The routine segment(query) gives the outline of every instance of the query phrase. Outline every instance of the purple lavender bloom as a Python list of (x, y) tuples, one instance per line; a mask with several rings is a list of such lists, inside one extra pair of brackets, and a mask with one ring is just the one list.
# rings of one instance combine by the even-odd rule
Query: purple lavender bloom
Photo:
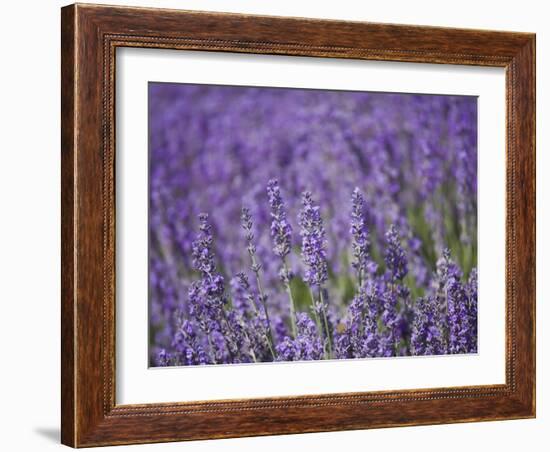
[[(413, 354), (470, 353), (477, 352), (477, 110), (475, 97), (447, 96), (151, 83), (149, 87), (149, 137), (151, 157), (149, 161), (149, 290), (150, 364), (168, 366), (315, 359), (388, 357)], [(295, 220), (301, 234), (292, 234)]]
[(199, 214), (199, 233), (192, 245), (193, 255), (193, 264), (196, 270), (200, 272), (201, 279), (192, 283), (189, 289), (188, 298), (190, 315), (194, 317), (203, 331), (207, 335), (211, 359), (214, 363), (221, 362), (231, 362), (237, 359), (235, 342), (239, 340), (235, 335), (236, 331), (231, 325), (226, 308), (228, 300), (225, 294), (225, 285), (223, 276), (217, 273), (212, 250), (213, 246), (213, 238), (207, 214)]
[(359, 286), (362, 286), (365, 277), (369, 271), (370, 260), (369, 257), (369, 248), (370, 244), (369, 233), (363, 213), (364, 205), (364, 199), (359, 189), (356, 187), (352, 194), (352, 200), (351, 223), (350, 231), (352, 238), (352, 243), (353, 259), (352, 266), (356, 271), (358, 276)]
[(250, 211), (247, 207), (242, 207), (241, 214), (241, 225), (245, 232), (245, 237), (249, 253), (253, 254), (256, 252), (256, 248), (254, 244), (254, 240), (253, 225), (252, 217)]
[(383, 297), (383, 307), (382, 320), (386, 330), (384, 347), (392, 350), (392, 356), (395, 352), (395, 350), (400, 340), (398, 324), (398, 314), (397, 310), (398, 298), (396, 290), (388, 290)]
[(326, 342), (325, 355), (329, 359), (332, 355), (332, 333), (327, 314), (328, 307), (326, 293), (322, 286), (328, 279), (328, 273), (325, 231), (320, 213), (320, 207), (314, 204), (311, 192), (305, 190), (302, 194), (302, 209), (299, 214), (299, 222), (301, 229), (300, 233), (302, 237), (302, 259), (305, 265), (304, 279), (310, 286), (312, 293), (312, 304), (318, 325), (323, 324), (325, 344)]
[(158, 353), (156, 361), (156, 365), (162, 367), (173, 365), (173, 359), (171, 355), (165, 349), (161, 349)]
[(391, 276), (392, 281), (398, 281), (403, 279), (408, 273), (408, 267), (406, 255), (401, 245), (395, 226), (392, 224), (389, 229), (385, 234), (386, 242), (385, 261), (387, 269)]
[(208, 221), (208, 214), (202, 213), (199, 216), (199, 235), (192, 245), (193, 265), (196, 270), (208, 276), (212, 275), (215, 270), (214, 260), (212, 250), (213, 239), (212, 238), (212, 228)]
[(462, 272), (456, 263), (451, 259), (450, 250), (446, 248), (437, 264), (437, 292), (441, 305), (441, 310), (446, 313), (447, 325), (446, 329), (447, 335), (446, 340), (447, 352), (451, 354), (462, 353), (473, 353), (477, 351), (477, 269), (472, 270), (468, 284), (462, 282)]
[(268, 184), (267, 190), (271, 212), (272, 221), (270, 230), (274, 245), (273, 252), (283, 260), (290, 253), (291, 247), (291, 241), (292, 227), (288, 221), (283, 200), (280, 192), (280, 188), (277, 179), (271, 179)]
[(255, 275), (259, 301), (263, 308), (263, 315), (265, 319), (266, 338), (273, 357), (275, 359), (275, 347), (268, 308), (267, 304), (268, 298), (263, 289), (261, 274), (262, 265), (257, 261), (256, 254), (256, 246), (254, 245), (253, 222), (249, 209), (243, 206), (241, 216), (241, 225), (245, 232), (245, 236), (247, 244), (247, 250), (250, 257), (250, 267), (254, 274)]
[(452, 278), (447, 282), (448, 321), (449, 323), (449, 353), (453, 354), (458, 353), (467, 353), (469, 350), (470, 336), (468, 314), (468, 301), (467, 294), (463, 285), (459, 280)]
[(302, 259), (306, 267), (304, 274), (304, 279), (309, 285), (318, 289), (328, 280), (328, 273), (326, 257), (326, 243), (325, 232), (320, 213), (320, 207), (314, 204), (311, 192), (305, 191), (302, 195), (302, 203), (303, 207), (299, 215), (299, 223), (301, 227), (300, 233), (302, 237)]
[(287, 265), (286, 258), (291, 250), (291, 241), (292, 229), (287, 219), (285, 208), (278, 183), (277, 179), (271, 179), (268, 184), (267, 190), (271, 212), (272, 221), (270, 230), (274, 245), (273, 251), (281, 260), (281, 266), (279, 274), (287, 292), (290, 304), (290, 320), (293, 336), (297, 337), (297, 328), (295, 316), (295, 305), (290, 284), (292, 278), (292, 274)]
[(241, 316), (235, 310), (229, 310), (225, 316), (225, 323), (226, 327), (224, 333), (228, 349), (230, 353), (232, 363), (240, 363), (255, 362), (256, 358), (253, 347), (255, 345), (248, 335), (248, 330)]
[(437, 305), (437, 301), (435, 297), (419, 298), (416, 302), (414, 312), (414, 318), (411, 339), (411, 351), (413, 355), (437, 355), (445, 353), (445, 349), (441, 327), (442, 322), (441, 315)]
[(191, 321), (184, 319), (181, 322), (180, 327), (175, 334), (172, 346), (177, 352), (177, 365), (190, 365), (205, 364), (209, 363), (209, 358)]
[(240, 272), (230, 280), (232, 299), (232, 304), (235, 310), (244, 318), (248, 318), (256, 306), (252, 306), (251, 299), (248, 292), (249, 290), (249, 286), (248, 279), (243, 272)]
[(478, 283), (478, 275), (477, 268), (473, 268), (470, 273), (466, 289), (468, 298), (468, 303), (467, 307), (468, 315), (468, 353), (477, 353), (478, 323), (478, 309), (477, 305)]
[(297, 323), (298, 333), (297, 337), (293, 339), (287, 336), (277, 345), (278, 360), (286, 361), (318, 360), (323, 358), (323, 346), (315, 324), (306, 313), (299, 313), (297, 316)]
[(336, 335), (336, 356), (340, 358), (355, 358), (376, 357), (381, 355), (380, 348), (380, 335), (378, 329), (379, 303), (380, 305), (379, 294), (375, 286), (368, 287), (363, 286), (359, 292), (353, 299), (348, 309), (348, 317), (344, 325), (344, 331)]
[(218, 317), (217, 310), (214, 310), (206, 300), (203, 288), (202, 281), (195, 281), (190, 286), (188, 294), (188, 299), (189, 315), (195, 319), (201, 329), (208, 335), (213, 329), (219, 328), (218, 320), (214, 320)]

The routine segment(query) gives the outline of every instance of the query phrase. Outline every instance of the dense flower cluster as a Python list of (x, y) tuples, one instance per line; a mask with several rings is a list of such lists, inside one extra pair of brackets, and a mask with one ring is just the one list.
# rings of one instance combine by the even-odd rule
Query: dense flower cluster
[(475, 99), (455, 96), (430, 96), (186, 85), (150, 84), (150, 256), (149, 261), (151, 365), (160, 366), (477, 353), (477, 141)]

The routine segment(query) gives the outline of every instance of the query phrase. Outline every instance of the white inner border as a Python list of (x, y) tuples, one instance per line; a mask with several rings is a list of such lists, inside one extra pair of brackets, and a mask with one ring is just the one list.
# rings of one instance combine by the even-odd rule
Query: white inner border
[[(505, 383), (505, 82), (504, 69), (460, 66), (417, 64), (313, 58), (128, 48), (118, 48), (116, 58), (116, 230), (117, 282), (116, 305), (116, 404), (150, 403), (333, 393), (496, 384)], [(478, 196), (479, 338), (479, 353), (474, 355), (321, 361), (316, 362), (162, 368), (148, 368), (147, 231), (148, 199), (147, 186), (148, 164), (147, 85), (148, 81), (234, 85), (337, 89), (371, 91), (474, 95), (478, 97), (479, 138)]]

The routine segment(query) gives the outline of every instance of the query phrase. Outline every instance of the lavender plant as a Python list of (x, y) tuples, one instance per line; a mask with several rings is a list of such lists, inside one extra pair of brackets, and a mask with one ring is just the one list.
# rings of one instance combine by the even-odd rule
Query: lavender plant
[(332, 357), (332, 340), (327, 315), (327, 311), (328, 307), (324, 295), (323, 285), (328, 279), (328, 272), (326, 258), (326, 245), (325, 232), (320, 213), (320, 207), (314, 204), (311, 192), (305, 191), (302, 195), (302, 200), (303, 208), (300, 212), (299, 217), (299, 221), (301, 228), (300, 233), (302, 237), (302, 258), (305, 267), (304, 272), (304, 279), (310, 288), (312, 305), (317, 321), (319, 329), (321, 329), (321, 322), (324, 334), (325, 354), (327, 358)]
[(462, 97), (164, 84), (151, 83), (149, 88), (150, 122), (150, 361), (155, 366), (193, 365), (477, 353), (477, 139), (475, 98)]
[(295, 338), (297, 337), (297, 330), (295, 309), (295, 305), (290, 284), (292, 274), (288, 268), (286, 258), (291, 250), (291, 242), (292, 228), (287, 218), (285, 209), (277, 179), (273, 179), (268, 182), (267, 190), (271, 211), (272, 222), (271, 223), (271, 234), (274, 244), (273, 251), (281, 260), (281, 266), (279, 273), (281, 280), (284, 285), (289, 298), (290, 318), (292, 333)]

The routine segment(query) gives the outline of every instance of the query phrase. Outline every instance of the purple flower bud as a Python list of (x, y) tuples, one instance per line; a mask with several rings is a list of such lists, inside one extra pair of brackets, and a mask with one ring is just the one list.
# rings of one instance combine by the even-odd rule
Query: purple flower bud
[(199, 233), (195, 241), (193, 242), (192, 247), (193, 265), (196, 270), (209, 275), (215, 271), (215, 267), (212, 250), (213, 243), (211, 226), (208, 221), (208, 214), (202, 212), (199, 216)]
[(297, 337), (293, 339), (287, 336), (278, 344), (277, 348), (278, 360), (289, 361), (314, 360), (322, 359), (323, 355), (323, 345), (313, 320), (305, 313), (298, 313), (296, 324), (298, 331)]
[(292, 228), (289, 222), (288, 222), (284, 203), (280, 191), (279, 185), (277, 179), (271, 179), (268, 183), (267, 190), (271, 212), (271, 218), (272, 218), (270, 231), (274, 246), (272, 251), (283, 260), (289, 253), (291, 248), (291, 240)]
[(356, 187), (352, 194), (351, 226), (350, 231), (352, 238), (352, 245), (353, 259), (352, 266), (357, 271), (359, 283), (362, 286), (363, 279), (370, 269), (369, 248), (370, 244), (369, 233), (365, 220), (363, 211), (364, 205), (364, 200), (360, 190)]
[(411, 352), (415, 355), (437, 355), (445, 353), (443, 334), (441, 327), (442, 323), (441, 314), (438, 308), (436, 297), (426, 297), (417, 299), (414, 308), (414, 316), (411, 339)]
[(300, 233), (302, 237), (302, 259), (306, 267), (304, 275), (305, 281), (312, 287), (320, 287), (328, 278), (328, 272), (326, 258), (326, 245), (325, 232), (321, 218), (319, 206), (315, 205), (313, 201), (311, 192), (305, 191), (302, 195), (302, 203), (303, 207), (299, 215)]
[(385, 261), (387, 269), (390, 273), (392, 280), (395, 281), (401, 280), (408, 274), (408, 267), (407, 260), (398, 235), (395, 226), (392, 224), (385, 235), (386, 241)]

